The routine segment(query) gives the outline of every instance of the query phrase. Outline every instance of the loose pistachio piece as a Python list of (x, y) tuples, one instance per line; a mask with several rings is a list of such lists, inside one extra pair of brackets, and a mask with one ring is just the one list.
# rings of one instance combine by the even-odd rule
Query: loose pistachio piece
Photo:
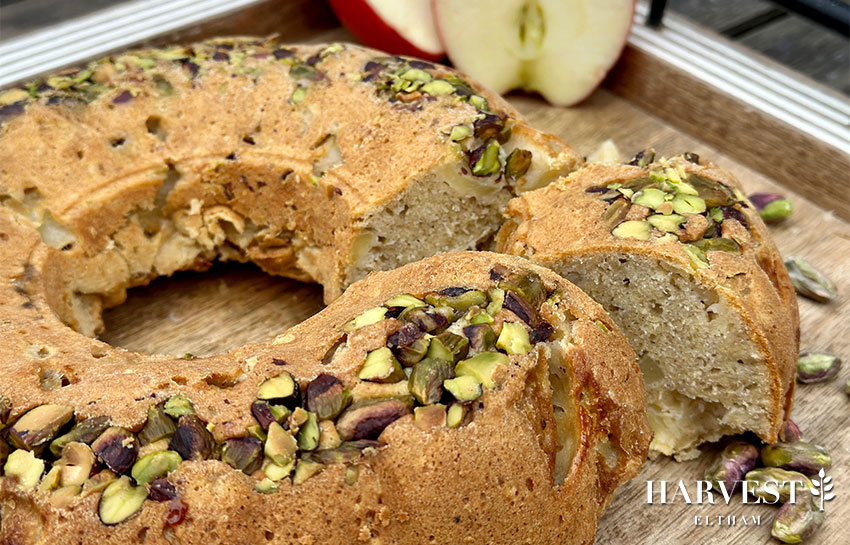
[(753, 495), (770, 503), (786, 503), (790, 501), (793, 494), (795, 501), (799, 490), (808, 490), (812, 488), (812, 482), (802, 473), (770, 467), (752, 470), (745, 475), (745, 480), (751, 484), (748, 489)]
[(793, 210), (793, 206), (791, 201), (778, 194), (770, 193), (757, 193), (749, 196), (750, 201), (756, 209), (763, 220), (767, 223), (776, 223), (790, 216)]
[(409, 367), (423, 358), (429, 348), (430, 340), (425, 337), (425, 332), (420, 329), (413, 323), (405, 323), (398, 331), (389, 336), (387, 343), (389, 347), (402, 365)]
[(426, 295), (425, 300), (427, 303), (435, 307), (449, 307), (457, 311), (461, 314), (466, 312), (471, 306), (482, 306), (488, 303), (487, 296), (482, 291), (463, 288), (447, 288), (439, 292)]
[(297, 485), (301, 484), (310, 478), (316, 475), (325, 469), (325, 465), (321, 463), (309, 460), (301, 459), (303, 460), (299, 460), (295, 468), (295, 472), (293, 476), (293, 484)]
[(443, 381), (453, 376), (453, 363), (442, 359), (431, 358), (430, 357), (422, 360), (414, 365), (408, 382), (409, 391), (414, 397), (418, 401), (424, 405), (435, 403), (440, 400), (443, 392), (442, 386)]
[(212, 458), (214, 454), (215, 443), (212, 435), (207, 429), (204, 423), (195, 415), (188, 415), (180, 417), (178, 421), (177, 429), (169, 444), (169, 449), (178, 452), (184, 460), (196, 461), (208, 459)]
[(480, 353), (488, 351), (495, 347), (496, 339), (495, 333), (489, 325), (485, 324), (476, 324), (463, 327), (463, 333), (469, 340), (469, 353)]
[(237, 470), (249, 475), (261, 467), (263, 459), (263, 445), (261, 441), (254, 437), (242, 437), (238, 438), (232, 438), (225, 441), (222, 447), (221, 460)]
[(785, 424), (784, 428), (780, 435), (780, 439), (784, 442), (794, 442), (802, 440), (803, 438), (802, 432), (795, 422), (789, 419)]
[(818, 302), (827, 303), (833, 300), (837, 297), (837, 292), (835, 284), (828, 278), (817, 270), (807, 261), (800, 257), (792, 256), (785, 259), (785, 265), (794, 287), (797, 293)]
[(18, 449), (9, 454), (4, 467), (4, 476), (17, 478), (19, 485), (24, 488), (31, 489), (37, 485), (45, 469), (45, 465), (44, 461), (38, 458), (30, 451), (22, 449)]
[(136, 460), (138, 451), (138, 444), (132, 433), (122, 427), (109, 427), (92, 444), (92, 450), (100, 462), (116, 473), (121, 474), (126, 473), (132, 466)]
[(290, 463), (294, 460), (298, 445), (296, 439), (279, 424), (275, 422), (270, 425), (268, 432), (268, 436), (264, 448), (265, 455), (269, 458), (276, 464), (282, 467)]
[(469, 410), (466, 405), (459, 403), (452, 403), (447, 410), (446, 425), (450, 428), (456, 428), (461, 426), (468, 414)]
[(19, 418), (9, 429), (8, 439), (16, 448), (30, 450), (35, 449), (51, 441), (59, 430), (73, 418), (74, 414), (73, 407), (62, 405), (49, 404), (39, 406), (29, 411)]
[(195, 414), (194, 408), (190, 400), (184, 396), (179, 394), (171, 397), (165, 402), (163, 410), (167, 415), (175, 419), (185, 415)]
[(378, 322), (384, 319), (387, 312), (387, 308), (382, 306), (366, 310), (348, 322), (343, 326), (343, 330), (349, 333), (361, 328)]
[(268, 479), (274, 482), (277, 482), (289, 476), (292, 472), (296, 463), (294, 456), (291, 460), (283, 465), (279, 465), (267, 458), (265, 459), (265, 463), (263, 467), (263, 471)]
[(840, 358), (832, 354), (831, 353), (804, 353), (799, 356), (797, 366), (797, 381), (801, 383), (810, 383), (827, 381), (833, 379), (839, 371), (842, 362)]
[(390, 383), (397, 382), (405, 378), (404, 372), (400, 364), (396, 359), (390, 349), (386, 347), (382, 347), (368, 353), (363, 365), (359, 371), (358, 376), (361, 380), (384, 383)]
[(691, 195), (684, 193), (679, 193), (672, 199), (673, 209), (677, 214), (684, 214), (688, 213), (695, 214), (703, 214), (706, 210), (706, 204), (705, 200), (695, 195)]
[(148, 408), (147, 415), (147, 420), (144, 426), (138, 435), (139, 441), (142, 446), (164, 439), (170, 438), (176, 430), (176, 424), (166, 412), (164, 407), (154, 405)]
[(133, 486), (128, 476), (123, 476), (105, 488), (101, 497), (98, 510), (101, 521), (108, 525), (114, 525), (123, 522), (139, 511), (148, 495), (147, 489), (143, 486)]
[(317, 448), (320, 450), (334, 449), (341, 445), (342, 441), (333, 422), (329, 420), (323, 420), (319, 422), (319, 442)]
[(518, 323), (510, 322), (505, 322), (496, 343), (497, 348), (504, 350), (508, 354), (527, 354), (532, 348), (528, 334), (524, 326)]
[(479, 398), (483, 392), (481, 382), (475, 377), (470, 375), (467, 375), (445, 380), (443, 383), (444, 388), (459, 402), (470, 402)]
[(624, 221), (612, 230), (612, 235), (617, 238), (625, 239), (646, 240), (650, 239), (652, 226), (646, 221), (631, 220), (629, 221)]
[(364, 402), (359, 405), (352, 405), (341, 414), (336, 423), (337, 430), (341, 438), (345, 441), (361, 439), (372, 439), (378, 437), (389, 424), (410, 413), (411, 409), (408, 403), (403, 400), (395, 399), (390, 399), (371, 402)]
[(427, 354), (427, 358), (435, 358), (454, 363), (467, 356), (469, 348), (469, 339), (447, 331), (431, 339)]
[(602, 215), (602, 221), (612, 230), (620, 224), (627, 215), (631, 207), (631, 201), (623, 198), (618, 198), (611, 203)]
[(408, 294), (402, 294), (391, 298), (383, 304), (387, 307), (402, 307), (407, 308), (414, 307), (422, 307), (426, 306), (426, 303), (420, 299)]
[(181, 455), (174, 451), (162, 451), (150, 454), (138, 460), (132, 467), (131, 474), (135, 481), (140, 485), (147, 484), (155, 480), (166, 476), (177, 468), (182, 461)]
[(334, 376), (328, 374), (322, 373), (309, 383), (306, 390), (306, 405), (308, 410), (316, 414), (319, 420), (332, 419), (339, 415), (351, 400), (351, 396), (339, 379)]
[(414, 425), (425, 431), (435, 427), (444, 427), (446, 424), (446, 406), (441, 404), (434, 404), (415, 408), (414, 411)]
[(56, 462), (60, 470), (60, 481), (63, 486), (79, 485), (83, 485), (90, 475), (96, 459), (92, 450), (89, 446), (79, 442), (71, 442), (64, 447), (61, 458)]
[(795, 544), (802, 542), (812, 535), (823, 522), (825, 514), (815, 506), (810, 494), (806, 494), (804, 498), (799, 498), (796, 503), (787, 503), (778, 510), (771, 531), (771, 535), (784, 543)]
[(465, 360), (459, 362), (455, 368), (455, 373), (458, 377), (463, 376), (471, 376), (475, 378), (486, 388), (491, 389), (496, 386), (495, 377), (496, 372), (500, 366), (507, 366), (509, 363), (509, 358), (504, 354), (496, 352), (484, 352)]
[(457, 125), (452, 128), (449, 137), (451, 141), (456, 142), (463, 140), (472, 134), (472, 131), (469, 126), (465, 125)]
[(320, 438), (320, 431), (316, 414), (308, 411), (308, 418), (301, 426), (297, 434), (298, 447), (303, 451), (315, 450), (318, 446)]
[(524, 176), (527, 172), (531, 165), (533, 156), (531, 151), (517, 148), (512, 151), (507, 157), (505, 165), (505, 175), (510, 179), (515, 179)]
[(824, 448), (805, 441), (798, 441), (791, 443), (780, 443), (764, 446), (761, 451), (761, 460), (764, 465), (770, 467), (777, 467), (802, 473), (808, 475), (816, 474), (821, 469), (828, 469), (832, 464), (832, 459), (830, 455)]
[(472, 174), (480, 177), (493, 175), (501, 170), (501, 163), (499, 159), (500, 145), (495, 141), (491, 141), (484, 149), (479, 158), (472, 166)]
[(257, 397), (260, 399), (283, 405), (289, 407), (293, 407), (299, 405), (301, 401), (301, 392), (297, 382), (289, 373), (285, 372), (266, 380), (259, 385)]
[(78, 442), (88, 444), (92, 443), (105, 429), (109, 427), (109, 416), (99, 416), (97, 417), (89, 418), (78, 423), (67, 433), (53, 440), (49, 447), (52, 454), (57, 457), (62, 455), (63, 450), (66, 445), (72, 442)]
[(725, 487), (729, 494), (733, 493), (739, 486), (745, 475), (754, 469), (759, 455), (758, 449), (752, 444), (742, 441), (734, 441), (725, 447), (717, 463), (706, 472), (705, 479), (714, 483), (724, 483)]

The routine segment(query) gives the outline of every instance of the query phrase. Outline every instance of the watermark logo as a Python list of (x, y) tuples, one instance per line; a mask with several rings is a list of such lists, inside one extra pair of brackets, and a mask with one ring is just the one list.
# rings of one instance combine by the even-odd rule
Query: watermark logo
[(820, 511), (824, 511), (824, 503), (835, 498), (835, 494), (830, 491), (833, 489), (832, 477), (826, 475), (824, 469), (820, 469), (817, 476), (821, 479), (811, 479), (812, 486), (811, 490), (811, 494), (819, 498), (819, 507)]

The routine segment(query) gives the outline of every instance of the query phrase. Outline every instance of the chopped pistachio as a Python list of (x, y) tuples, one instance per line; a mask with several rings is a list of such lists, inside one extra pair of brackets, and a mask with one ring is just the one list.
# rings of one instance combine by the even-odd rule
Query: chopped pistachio
[(257, 397), (262, 400), (272, 401), (278, 404), (293, 406), (300, 404), (301, 393), (299, 387), (293, 376), (286, 372), (280, 374), (265, 381), (259, 385), (258, 390)]
[(173, 418), (178, 418), (185, 415), (191, 414), (195, 414), (194, 408), (191, 402), (184, 395), (176, 395), (169, 398), (164, 405), (164, 412)]
[(502, 309), (505, 298), (505, 291), (500, 288), (492, 288), (488, 290), (488, 297), (490, 301), (485, 311), (491, 316), (497, 315)]
[(283, 465), (279, 465), (266, 458), (267, 462), (263, 467), (263, 471), (268, 479), (274, 482), (277, 482), (289, 476), (292, 472), (296, 463), (296, 459), (293, 457), (290, 461)]
[(293, 476), (293, 484), (297, 485), (316, 475), (325, 469), (325, 465), (318, 462), (303, 459), (299, 460), (295, 468), (295, 472)]
[(531, 165), (532, 159), (532, 152), (528, 150), (516, 148), (508, 156), (505, 163), (505, 173), (508, 178), (515, 179), (520, 177), (526, 174)]
[(430, 405), (414, 408), (414, 425), (421, 429), (426, 431), (436, 427), (442, 427), (446, 425), (446, 406), (438, 403)]
[(275, 422), (270, 425), (268, 432), (268, 436), (264, 448), (265, 455), (277, 465), (283, 467), (293, 461), (298, 447), (296, 439), (279, 424)]
[(415, 364), (410, 375), (408, 384), (410, 392), (414, 398), (424, 405), (435, 403), (440, 400), (443, 391), (442, 388), (443, 381), (453, 376), (453, 361), (428, 357)]
[(427, 357), (439, 359), (454, 363), (467, 356), (469, 345), (469, 339), (447, 331), (431, 339), (427, 353)]
[(265, 478), (257, 483), (254, 488), (258, 493), (266, 494), (274, 492), (278, 490), (278, 486), (276, 482), (268, 478)]
[(261, 467), (263, 459), (263, 446), (262, 441), (255, 437), (243, 437), (239, 438), (232, 438), (225, 441), (222, 449), (221, 458), (223, 462), (227, 463), (232, 467), (249, 475)]
[(447, 409), (446, 425), (450, 428), (457, 428), (462, 424), (468, 413), (468, 408), (466, 405), (459, 403), (454, 403)]
[(504, 322), (501, 332), (496, 343), (497, 347), (503, 350), (508, 354), (527, 354), (532, 348), (529, 338), (528, 333), (522, 324), (510, 322)]
[(179, 418), (177, 429), (169, 444), (169, 448), (179, 453), (183, 459), (193, 461), (211, 459), (214, 455), (215, 442), (212, 435), (208, 430), (203, 422), (195, 415), (186, 415)]
[(123, 427), (109, 427), (91, 445), (92, 450), (100, 462), (117, 474), (122, 474), (128, 471), (136, 461), (138, 450), (138, 444), (133, 434)]
[[(410, 413), (410, 407), (408, 403), (399, 399), (385, 399), (351, 406), (342, 413), (336, 422), (336, 428), (341, 438), (345, 441), (376, 438), (390, 424), (399, 418)], [(321, 453), (330, 451), (317, 451)]]
[(478, 109), (484, 111), (488, 110), (488, 101), (479, 95), (471, 95), (469, 98), (469, 103)]
[(138, 460), (132, 467), (131, 474), (137, 483), (141, 485), (147, 484), (157, 479), (167, 476), (167, 474), (177, 469), (182, 460), (181, 456), (176, 452), (167, 450), (150, 454)]
[(402, 368), (390, 349), (386, 347), (383, 347), (372, 351), (367, 354), (365, 361), (357, 376), (362, 380), (377, 382), (388, 383), (397, 382), (405, 378), (405, 376)]
[(387, 308), (382, 306), (366, 310), (348, 322), (343, 326), (343, 330), (349, 333), (358, 329), (378, 322), (384, 319), (387, 312)]
[(329, 420), (323, 420), (319, 422), (319, 442), (317, 448), (321, 450), (333, 449), (339, 447), (342, 442), (342, 440), (339, 435), (333, 422)]
[(652, 226), (646, 221), (638, 221), (632, 220), (630, 221), (624, 221), (612, 230), (612, 235), (618, 238), (625, 239), (648, 240), (650, 239)]
[(664, 215), (657, 214), (648, 217), (647, 220), (652, 226), (666, 232), (670, 233), (678, 231), (681, 226), (685, 221), (684, 217), (676, 214)]
[(441, 79), (435, 79), (437, 80), (430, 81), (424, 84), (420, 89), (421, 92), (435, 96), (454, 94), (455, 88), (451, 83)]
[(71, 442), (66, 445), (63, 450), (62, 457), (56, 462), (60, 470), (60, 481), (63, 486), (76, 485), (82, 485), (89, 477), (96, 460), (92, 449), (87, 445), (77, 442)]
[(706, 257), (703, 251), (699, 248), (691, 244), (683, 244), (681, 247), (683, 251), (687, 254), (694, 269), (698, 269), (707, 268), (709, 265)]
[(78, 442), (88, 444), (92, 443), (109, 425), (109, 417), (104, 416), (89, 418), (77, 423), (69, 432), (53, 440), (50, 445), (50, 451), (55, 456), (61, 456), (64, 448), (68, 444), (72, 442)]
[(431, 75), (423, 70), (415, 68), (411, 68), (401, 74), (401, 78), (408, 81), (418, 81), (429, 82), (434, 78)]
[(450, 288), (441, 292), (426, 295), (425, 299), (427, 303), (435, 307), (449, 307), (462, 313), (474, 306), (481, 306), (487, 304), (488, 300), (486, 294), (479, 290), (469, 290), (462, 288)]
[(387, 307), (403, 307), (407, 308), (414, 307), (414, 308), (427, 306), (425, 302), (418, 298), (408, 294), (402, 294), (391, 298), (383, 304)]
[(176, 430), (176, 425), (172, 419), (168, 416), (162, 407), (154, 405), (148, 408), (146, 423), (138, 435), (140, 443), (143, 446), (172, 436)]
[(484, 352), (465, 360), (461, 361), (455, 368), (455, 374), (458, 376), (473, 376), (486, 388), (491, 389), (496, 386), (494, 375), (500, 366), (507, 366), (509, 363), (509, 358), (504, 354), (496, 352)]
[(292, 94), (290, 99), (293, 105), (298, 105), (306, 99), (308, 91), (307, 87), (299, 85), (295, 89)]
[(310, 382), (306, 390), (306, 405), (309, 411), (314, 412), (320, 420), (331, 419), (339, 415), (351, 400), (351, 396), (339, 379), (332, 375), (321, 373), (314, 380)]
[(678, 214), (692, 213), (693, 214), (702, 214), (706, 209), (706, 204), (704, 200), (697, 196), (680, 193), (674, 197), (672, 202), (674, 211)]
[(443, 381), (444, 388), (450, 393), (460, 402), (469, 402), (478, 399), (483, 393), (481, 382), (475, 376), (469, 375), (465, 375)]
[(62, 405), (48, 404), (36, 407), (23, 415), (9, 429), (8, 439), (13, 446), (29, 450), (35, 449), (51, 441), (59, 430), (73, 418), (74, 414), (73, 407)]
[(451, 141), (456, 142), (460, 141), (466, 138), (472, 134), (472, 131), (469, 126), (465, 125), (457, 125), (452, 128), (449, 137)]
[(654, 188), (646, 188), (632, 195), (631, 201), (634, 204), (645, 206), (654, 210), (664, 202), (665, 192)]
[(463, 333), (469, 340), (469, 351), (473, 353), (485, 352), (496, 346), (496, 335), (492, 328), (486, 324), (475, 324), (463, 327)]
[(318, 447), (320, 438), (320, 430), (316, 416), (313, 412), (308, 412), (308, 418), (301, 426), (297, 434), (297, 439), (299, 450), (306, 451), (314, 450)]
[(107, 486), (103, 492), (100, 501), (98, 510), (101, 521), (105, 524), (112, 525), (123, 522), (140, 510), (149, 493), (144, 486), (133, 486), (128, 476), (123, 476)]
[(478, 160), (472, 166), (472, 173), (476, 176), (490, 176), (500, 171), (501, 167), (501, 163), (499, 159), (500, 146), (497, 142), (491, 141), (486, 147)]
[(44, 471), (45, 467), (44, 461), (38, 458), (30, 451), (19, 449), (12, 452), (8, 457), (4, 466), (4, 474), (8, 477), (16, 477), (20, 486), (27, 489), (32, 489), (37, 485)]

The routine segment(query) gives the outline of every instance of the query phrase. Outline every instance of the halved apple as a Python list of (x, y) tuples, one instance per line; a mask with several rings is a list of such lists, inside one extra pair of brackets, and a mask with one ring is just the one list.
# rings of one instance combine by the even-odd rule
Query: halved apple
[(434, 18), (440, 38), (450, 59), (456, 67), (499, 93), (518, 88), (537, 91), (553, 104), (570, 105), (580, 101), (591, 93), (602, 80), (621, 54), (633, 19), (634, 0), (461, 0), (433, 0)]
[(430, 0), (329, 0), (334, 12), (346, 28), (363, 44), (394, 54), (402, 54), (437, 61), (444, 57), (445, 53), (435, 28)]

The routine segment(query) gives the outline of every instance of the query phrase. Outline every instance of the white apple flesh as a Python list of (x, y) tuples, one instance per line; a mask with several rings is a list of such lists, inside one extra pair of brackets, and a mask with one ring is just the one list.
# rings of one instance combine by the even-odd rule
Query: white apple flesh
[(433, 0), (434, 18), (439, 35), (450, 59), (457, 68), (499, 93), (519, 88), (538, 92), (554, 105), (570, 105), (581, 101), (595, 89), (619, 57), (624, 46), (633, 18), (634, 0)]
[(331, 6), (338, 17), (348, 30), (364, 44), (394, 54), (403, 54), (433, 60), (439, 60), (446, 56), (433, 21), (433, 12), (430, 0), (330, 0)]

